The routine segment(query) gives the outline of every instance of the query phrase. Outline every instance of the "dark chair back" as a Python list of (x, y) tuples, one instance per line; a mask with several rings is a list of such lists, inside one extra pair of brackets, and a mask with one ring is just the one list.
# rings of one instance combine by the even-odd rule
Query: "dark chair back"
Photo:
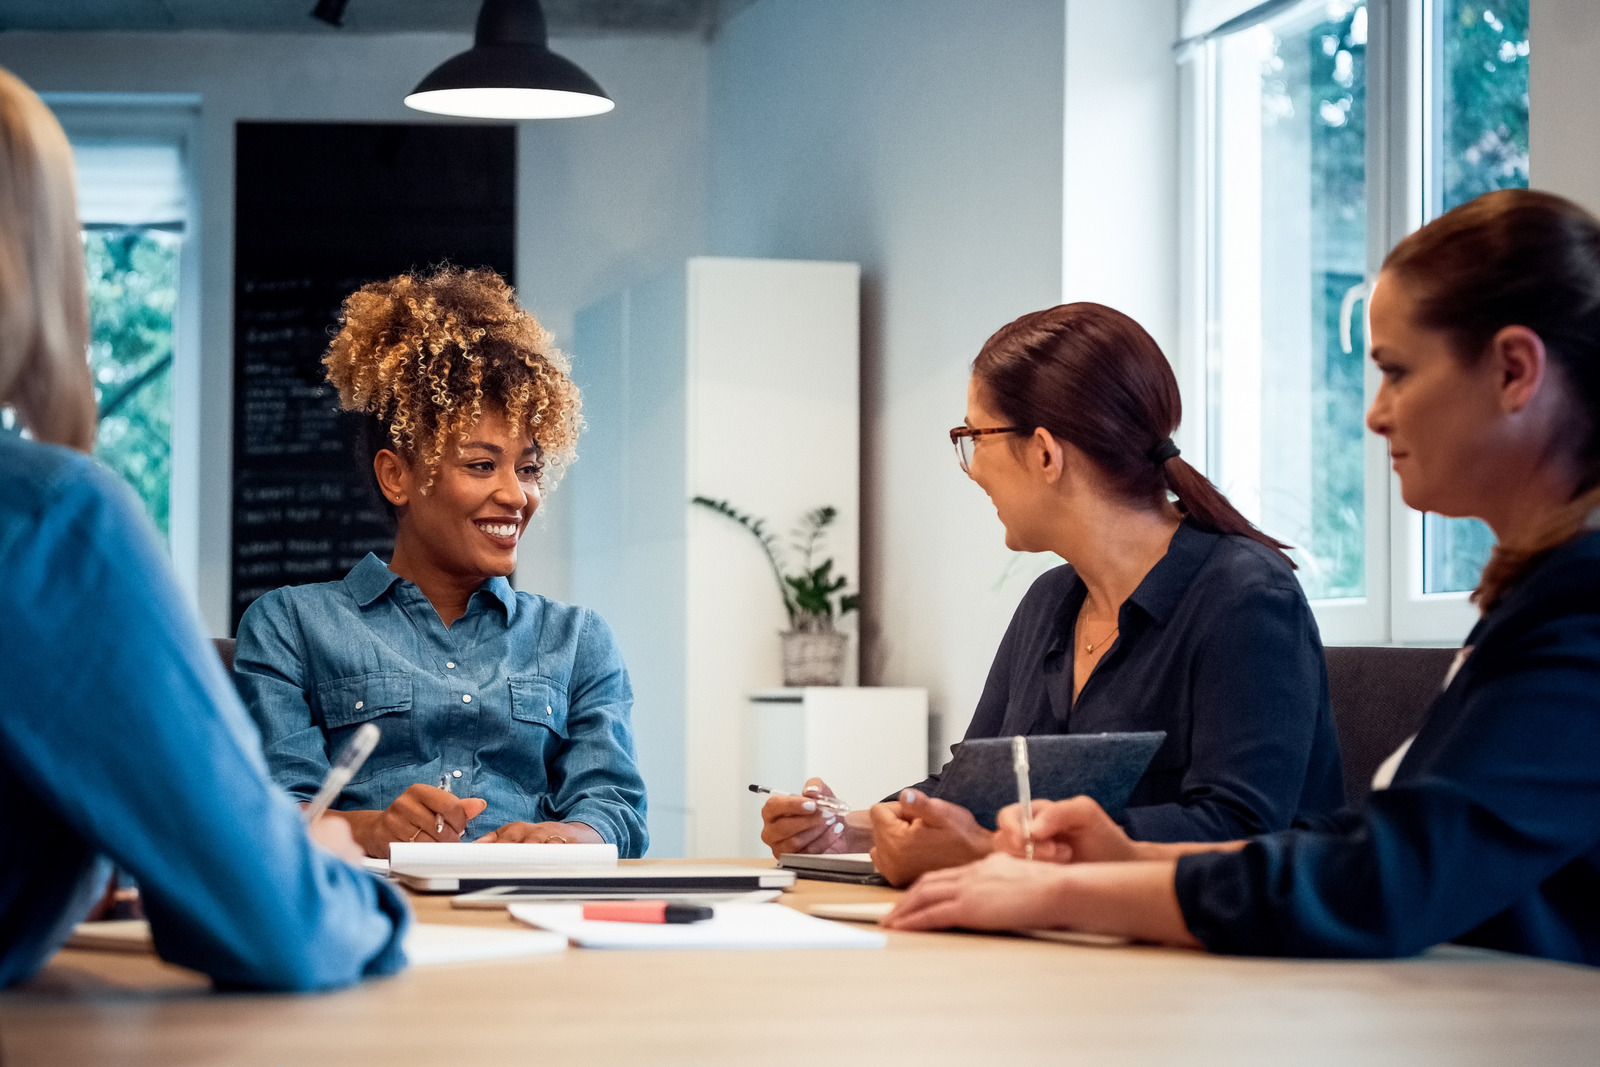
[(1332, 646), (1325, 648), (1332, 710), (1341, 748), (1348, 803), (1358, 807), (1370, 793), (1372, 777), (1379, 765), (1405, 740), (1415, 734), (1441, 685), (1457, 650), (1453, 648), (1347, 647)]
[(231, 638), (213, 638), (213, 643), (219, 656), (228, 672), (232, 673), (234, 664), (236, 640)]

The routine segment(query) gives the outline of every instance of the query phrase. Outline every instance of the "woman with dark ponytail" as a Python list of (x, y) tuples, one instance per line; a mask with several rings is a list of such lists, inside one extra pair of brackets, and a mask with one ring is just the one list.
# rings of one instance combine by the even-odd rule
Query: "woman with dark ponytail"
[[(1388, 256), (1370, 300), (1371, 356), (1384, 377), (1366, 423), (1386, 439), (1405, 503), (1415, 509), (1485, 520), (1498, 541), (1474, 598), (1482, 613), (1418, 733), (1390, 758), (1390, 781), (1362, 806), (1282, 832), (1221, 844), (1156, 844), (1134, 841), (1088, 798), (1034, 805), (1035, 856), (1058, 863), (1022, 863), (1005, 854), (924, 878), (888, 922), (902, 929), (1064, 927), (1243, 954), (1306, 956), (1391, 956), (1412, 954), (1444, 940), (1600, 966), (1600, 219), (1553, 194), (1509, 189), (1491, 193), (1449, 212), (1404, 239)], [(1000, 849), (1021, 854), (1020, 812), (1001, 812)]]
[[(963, 470), (990, 495), (1014, 551), (1053, 551), (1069, 562), (1039, 578), (1019, 606), (998, 651), (966, 737), (1160, 730), (1168, 735), (1117, 820), (1136, 840), (1224, 840), (1286, 827), (1298, 816), (1329, 812), (1344, 803), (1341, 769), (1318, 630), (1283, 545), (1251, 525), (1207, 479), (1183, 460), (1171, 437), (1182, 415), (1177, 382), (1157, 344), (1133, 319), (1101, 304), (1075, 303), (1025, 315), (990, 337), (973, 364), (965, 425), (951, 431)], [(969, 861), (992, 850), (992, 835), (964, 809), (939, 797), (940, 775), (933, 776), (889, 802), (839, 820), (797, 798), (774, 797), (764, 808), (764, 839), (776, 852), (871, 849), (880, 872), (899, 885), (925, 871)]]

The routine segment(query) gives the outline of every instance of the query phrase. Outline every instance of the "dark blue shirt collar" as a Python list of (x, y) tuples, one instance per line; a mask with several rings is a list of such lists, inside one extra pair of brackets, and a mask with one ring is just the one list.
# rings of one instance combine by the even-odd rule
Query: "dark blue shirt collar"
[[(366, 608), (383, 596), (394, 584), (402, 579), (374, 554), (369, 553), (345, 576), (344, 584), (360, 607)], [(504, 610), (508, 624), (515, 621), (517, 605), (516, 593), (504, 577), (495, 576), (486, 580), (473, 595), (487, 594), (500, 603)]]
[[(1166, 553), (1147, 574), (1128, 599), (1128, 603), (1137, 606), (1158, 625), (1168, 620), (1189, 588), (1195, 576), (1220, 540), (1221, 535), (1202, 530), (1186, 520), (1175, 530)], [(1087, 587), (1074, 571), (1073, 588), (1063, 602), (1059, 622), (1049, 650), (1050, 655), (1064, 651), (1068, 646), (1072, 624), (1087, 594)], [(1127, 605), (1118, 613), (1125, 622)]]

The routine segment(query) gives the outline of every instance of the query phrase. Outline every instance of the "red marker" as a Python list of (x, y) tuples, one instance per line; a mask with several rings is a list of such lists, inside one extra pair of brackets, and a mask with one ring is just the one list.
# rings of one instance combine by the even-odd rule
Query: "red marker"
[(589, 920), (646, 923), (692, 923), (709, 919), (714, 915), (711, 907), (667, 903), (662, 900), (638, 900), (634, 901), (609, 901), (583, 904), (582, 919)]

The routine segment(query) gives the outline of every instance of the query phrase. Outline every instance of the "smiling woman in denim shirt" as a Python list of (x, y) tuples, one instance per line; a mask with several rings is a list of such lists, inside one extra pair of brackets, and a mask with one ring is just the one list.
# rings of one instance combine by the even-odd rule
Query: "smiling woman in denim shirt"
[(612, 842), (623, 856), (640, 856), (647, 846), (644, 786), (636, 766), (630, 722), (632, 692), (620, 652), (608, 626), (591, 611), (511, 589), (518, 545), (553, 470), (571, 457), (579, 425), (579, 395), (546, 331), (516, 304), (512, 290), (493, 272), (447, 269), (368, 285), (350, 296), (325, 361), (344, 408), (360, 416), (377, 489), (397, 520), (395, 549), (388, 565), (370, 553), (342, 581), (278, 589), (254, 602), (241, 621), (236, 662), (238, 685), (259, 726), (272, 775), (302, 802), (315, 792), (340, 748), (363, 722), (379, 726), (382, 740), (335, 805), (368, 855), (385, 856), (394, 841)]

